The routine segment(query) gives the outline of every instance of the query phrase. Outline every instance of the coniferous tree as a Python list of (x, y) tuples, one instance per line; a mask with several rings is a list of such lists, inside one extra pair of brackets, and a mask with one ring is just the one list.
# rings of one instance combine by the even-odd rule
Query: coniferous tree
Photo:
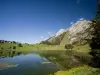
[(92, 33), (91, 31), (92, 38), (90, 43), (91, 51), (90, 53), (93, 57), (91, 65), (94, 67), (100, 67), (100, 1), (98, 5), (98, 10), (95, 17), (92, 21), (91, 28), (92, 26)]

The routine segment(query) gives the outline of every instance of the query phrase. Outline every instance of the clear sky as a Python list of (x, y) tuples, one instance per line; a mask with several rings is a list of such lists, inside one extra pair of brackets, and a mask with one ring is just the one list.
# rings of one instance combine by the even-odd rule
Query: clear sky
[(71, 23), (75, 22), (81, 18), (88, 20), (92, 19), (95, 14), (97, 7), (97, 0), (0, 0), (0, 39), (9, 40), (14, 40), (19, 42), (34, 43), (39, 42), (39, 41), (47, 38), (55, 34), (58, 30), (63, 28), (66, 29), (70, 26), (71, 26)]

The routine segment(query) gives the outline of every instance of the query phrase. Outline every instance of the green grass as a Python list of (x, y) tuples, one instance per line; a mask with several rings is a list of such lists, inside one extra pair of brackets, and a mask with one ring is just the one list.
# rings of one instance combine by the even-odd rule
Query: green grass
[[(18, 44), (10, 43), (0, 43), (0, 50), (11, 50), (21, 51), (25, 51), (38, 50), (65, 50), (63, 46), (57, 45), (53, 45), (39, 44), (22, 44), (22, 47), (19, 47)], [(16, 46), (16, 49), (13, 49), (13, 46)], [(10, 49), (10, 47), (11, 47), (11, 48)], [(2, 49), (2, 48), (3, 48), (4, 49)]]
[[(0, 56), (7, 56), (11, 55), (12, 57), (13, 53), (12, 55), (13, 51), (17, 52), (16, 53), (20, 52), (24, 52), (31, 51), (33, 49), (32, 45), (24, 44), (22, 44), (22, 47), (19, 47), (18, 44), (12, 43), (0, 43)], [(13, 48), (15, 46), (17, 47), (14, 49)], [(10, 55), (10, 53), (11, 53), (11, 54)]]
[[(10, 50), (22, 51), (26, 51), (39, 50), (66, 50), (64, 47), (64, 45), (53, 45), (39, 44), (22, 44), (22, 47), (19, 47), (18, 44), (10, 43), (0, 43), (0, 50)], [(90, 50), (89, 51), (89, 47), (86, 43), (86, 45), (78, 45), (80, 46), (74, 45), (73, 51), (74, 49), (74, 51), (85, 52), (89, 52)], [(13, 46), (16, 46), (16, 49), (13, 49)], [(11, 47), (11, 48), (10, 49), (10, 47)], [(4, 49), (2, 49), (2, 48), (3, 48)]]
[(65, 35), (64, 36), (64, 37), (61, 42), (60, 45), (64, 45), (68, 43), (69, 43), (68, 36), (68, 32), (67, 31)]
[[(22, 47), (19, 47), (18, 44), (10, 43), (0, 43), (0, 50), (25, 50), (29, 50), (33, 48), (32, 45), (24, 44), (22, 44)], [(16, 46), (16, 49), (13, 49), (13, 46)], [(10, 47), (11, 47), (11, 48), (10, 49)], [(2, 49), (2, 48), (3, 48), (4, 49)]]
[(87, 66), (81, 66), (79, 67), (73, 68), (66, 71), (59, 71), (54, 74), (56, 75), (100, 75), (100, 69), (96, 68), (94, 68)]
[[(53, 45), (39, 44), (22, 44), (22, 47), (19, 47), (18, 44), (10, 43), (0, 43), (0, 50), (3, 50), (3, 51), (6, 50), (12, 50), (24, 52), (26, 51), (39, 50), (66, 50), (64, 45), (63, 44), (57, 45)], [(89, 46), (90, 45), (86, 44), (84, 45), (74, 45), (74, 48), (71, 50), (75, 51), (88, 53), (90, 51)], [(16, 46), (16, 49), (13, 49), (13, 46)], [(61, 41), (66, 41), (64, 39)], [(64, 44), (65, 44), (65, 43), (64, 42)], [(10, 49), (10, 47), (11, 47), (11, 48)], [(3, 48), (4, 49), (2, 49), (2, 48)]]
[[(10, 43), (0, 43), (0, 56), (5, 56), (3, 57), (8, 56), (13, 56), (19, 54), (19, 52), (24, 53), (29, 53), (36, 50), (38, 51), (43, 50), (64, 50), (64, 47), (57, 45), (53, 45), (39, 44), (22, 44), (22, 47), (19, 47), (18, 44)], [(16, 46), (16, 47), (14, 50), (13, 47)], [(15, 53), (12, 52), (16, 51), (15, 52)]]
[(74, 46), (73, 50), (76, 51), (80, 52), (84, 52), (88, 53), (90, 50), (90, 48), (88, 44), (84, 44), (86, 45), (74, 45)]

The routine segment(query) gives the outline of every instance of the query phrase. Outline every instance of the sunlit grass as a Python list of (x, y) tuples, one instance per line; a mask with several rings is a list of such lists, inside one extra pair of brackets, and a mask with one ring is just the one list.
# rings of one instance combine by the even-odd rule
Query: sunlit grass
[(88, 44), (84, 44), (86, 45), (74, 45), (73, 51), (74, 50), (80, 52), (86, 52), (86, 53), (90, 51), (90, 48)]
[(100, 69), (96, 68), (94, 68), (87, 66), (81, 66), (79, 67), (73, 68), (66, 71), (59, 71), (54, 74), (56, 75), (100, 75)]

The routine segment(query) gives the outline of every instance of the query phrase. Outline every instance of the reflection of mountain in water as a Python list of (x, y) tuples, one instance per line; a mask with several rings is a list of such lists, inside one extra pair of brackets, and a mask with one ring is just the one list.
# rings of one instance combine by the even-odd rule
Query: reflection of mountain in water
[(61, 51), (63, 50), (43, 50), (39, 51), (35, 51), (37, 52), (33, 51), (38, 54), (42, 57), (44, 57), (50, 61), (58, 65), (59, 67), (60, 65), (60, 69), (61, 67), (64, 71), (64, 69), (68, 69), (82, 65), (86, 64), (84, 65), (86, 65), (90, 62), (91, 56), (88, 54), (82, 52), (78, 52), (69, 50)]

